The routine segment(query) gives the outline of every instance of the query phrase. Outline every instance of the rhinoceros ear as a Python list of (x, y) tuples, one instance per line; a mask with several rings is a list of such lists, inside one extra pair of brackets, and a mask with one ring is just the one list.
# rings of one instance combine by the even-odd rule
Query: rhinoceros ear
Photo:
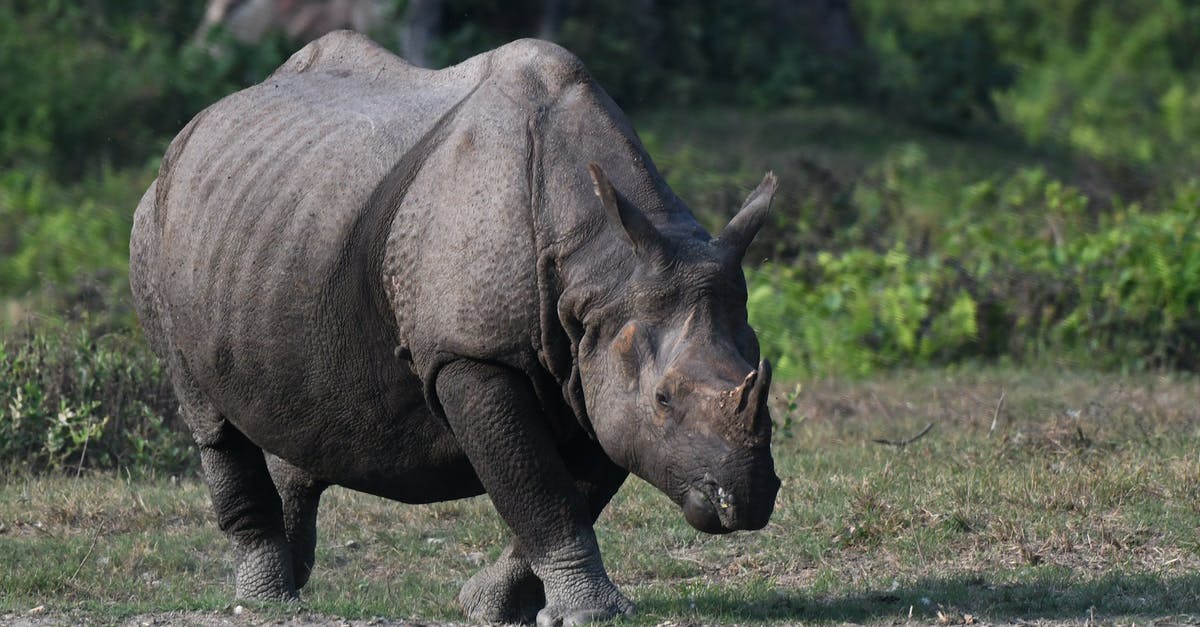
[(717, 243), (728, 251), (732, 258), (740, 262), (753, 238), (764, 223), (778, 183), (773, 172), (768, 172), (760, 184), (748, 197), (742, 207), (718, 236)]
[(658, 230), (638, 208), (620, 195), (610, 182), (600, 166), (593, 162), (588, 166), (594, 185), (595, 193), (599, 198), (610, 221), (617, 225), (624, 236), (634, 248), (637, 256), (662, 267), (670, 257), (670, 245)]

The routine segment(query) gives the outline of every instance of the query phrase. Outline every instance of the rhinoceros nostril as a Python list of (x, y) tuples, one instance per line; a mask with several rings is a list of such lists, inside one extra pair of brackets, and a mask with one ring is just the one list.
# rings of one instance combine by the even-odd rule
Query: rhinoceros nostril
[(695, 529), (712, 534), (721, 534), (733, 531), (723, 523), (711, 494), (707, 493), (703, 488), (692, 487), (687, 490), (682, 507), (686, 521)]
[(732, 504), (732, 496), (723, 488), (718, 486), (716, 493), (717, 499), (717, 506), (722, 509), (729, 509)]

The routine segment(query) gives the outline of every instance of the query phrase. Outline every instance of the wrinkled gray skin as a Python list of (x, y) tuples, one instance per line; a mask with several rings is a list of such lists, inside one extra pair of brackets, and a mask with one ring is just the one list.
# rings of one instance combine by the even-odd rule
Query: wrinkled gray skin
[(158, 177), (137, 208), (131, 244), (131, 285), (145, 334), (170, 371), (183, 416), (197, 443), (219, 523), (238, 551), (237, 594), (247, 598), (294, 598), (313, 567), (318, 496), (331, 483), (413, 504), (488, 494), (514, 536), (498, 561), (467, 581), (458, 599), (473, 620), (573, 624), (633, 610), (606, 575), (591, 525), (630, 471), (647, 480), (677, 503), (692, 526), (710, 533), (762, 528), (771, 516), (778, 485), (769, 448), (771, 425), (766, 402), (771, 376), (746, 317), (741, 255), (765, 216), (776, 182), (770, 174), (719, 236), (711, 239), (659, 176), (624, 116), (572, 55), (550, 43), (522, 40), (438, 72), (413, 68), (360, 35), (339, 31), (306, 46), (262, 84), (231, 95), (195, 117), (169, 146)]

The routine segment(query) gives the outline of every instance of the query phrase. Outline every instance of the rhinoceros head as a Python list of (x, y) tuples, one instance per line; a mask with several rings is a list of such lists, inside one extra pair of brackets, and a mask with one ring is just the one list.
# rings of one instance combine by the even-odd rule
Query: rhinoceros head
[(632, 273), (614, 304), (589, 329), (579, 349), (579, 366), (591, 425), (604, 451), (617, 463), (655, 485), (680, 506), (691, 526), (711, 534), (763, 527), (770, 519), (779, 485), (770, 451), (772, 424), (767, 400), (771, 379), (770, 363), (760, 359), (756, 335), (747, 322), (745, 281), (740, 263), (749, 243), (763, 223), (777, 184), (774, 175), (769, 173), (718, 237), (674, 236), (655, 227), (639, 209), (616, 190), (596, 164), (589, 167), (601, 204), (635, 251)]

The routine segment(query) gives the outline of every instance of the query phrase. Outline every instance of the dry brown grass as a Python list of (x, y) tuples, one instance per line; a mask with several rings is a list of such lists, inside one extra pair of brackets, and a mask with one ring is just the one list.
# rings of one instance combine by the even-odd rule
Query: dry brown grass
[[(1189, 378), (964, 370), (900, 374), (863, 383), (821, 382), (804, 385), (789, 415), (781, 385), (777, 420), (791, 427), (774, 445), (783, 487), (772, 524), (761, 532), (711, 538), (689, 529), (668, 499), (639, 481), (630, 481), (601, 519), (598, 530), (612, 576), (640, 605), (636, 624), (964, 622), (1182, 622), (1200, 618), (1200, 404), (1200, 382)], [(0, 485), (0, 553), (10, 568), (0, 576), (0, 614), (44, 605), (52, 615), (104, 622), (180, 609), (198, 612), (192, 622), (231, 616), (232, 557), (209, 512), (206, 492), (195, 478), (138, 482), (114, 475), (9, 478)], [(453, 599), (458, 586), (503, 546), (507, 533), (485, 498), (415, 508), (334, 488), (323, 501), (317, 571), (305, 593), (305, 609), (323, 617), (457, 620)], [(294, 609), (264, 607), (253, 610), (262, 620), (308, 621)], [(883, 445), (872, 440), (906, 441), (932, 422), (930, 432), (904, 446)]]

